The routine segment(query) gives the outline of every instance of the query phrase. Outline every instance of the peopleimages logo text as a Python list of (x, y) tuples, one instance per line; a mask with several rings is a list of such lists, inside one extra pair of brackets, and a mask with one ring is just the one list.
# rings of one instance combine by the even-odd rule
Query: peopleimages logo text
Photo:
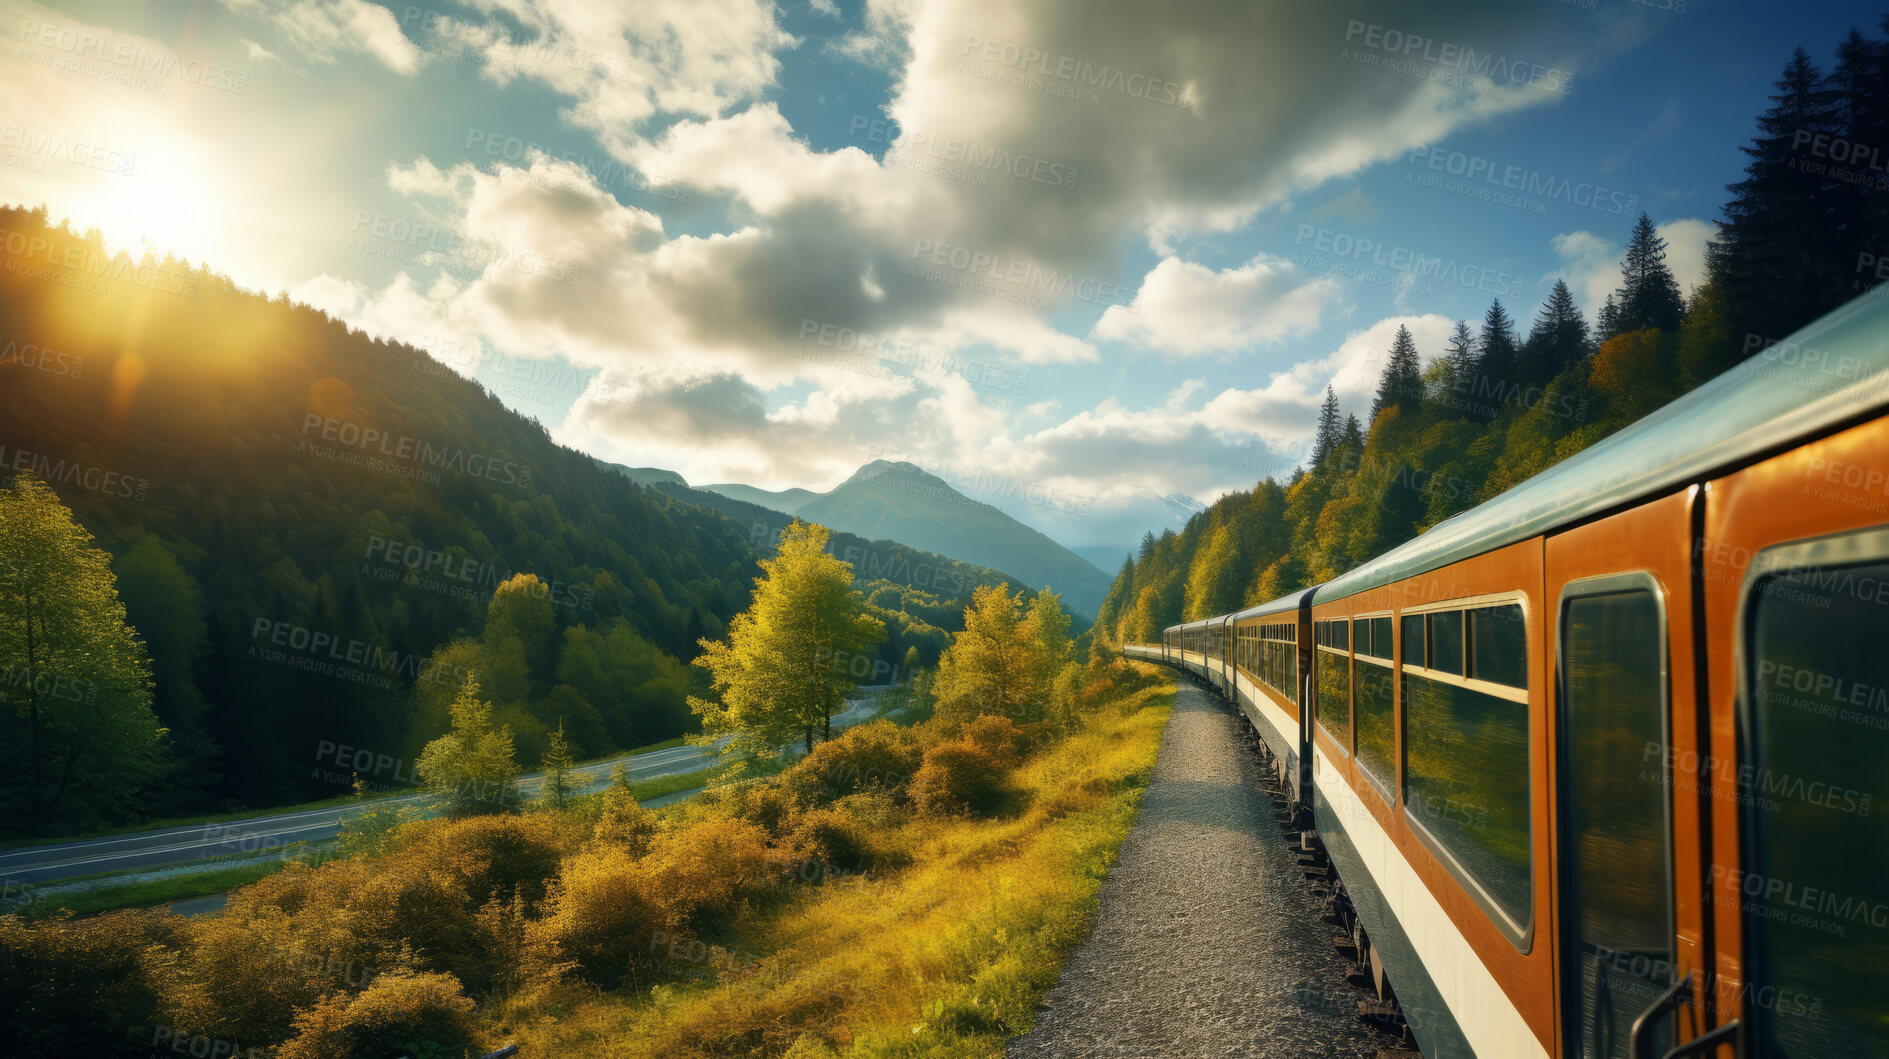
[(1638, 196), (1588, 182), (1579, 182), (1526, 167), (1502, 163), (1486, 157), (1421, 145), (1411, 150), (1408, 159), (1409, 164), (1470, 181), (1479, 181), (1491, 186), (1542, 199), (1558, 201), (1615, 215), (1625, 214), (1638, 206)]

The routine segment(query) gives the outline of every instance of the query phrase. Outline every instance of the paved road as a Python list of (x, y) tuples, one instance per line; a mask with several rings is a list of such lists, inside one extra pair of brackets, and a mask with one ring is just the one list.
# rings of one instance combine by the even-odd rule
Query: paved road
[(1344, 980), (1345, 963), (1330, 943), (1337, 929), (1319, 920), (1320, 907), (1305, 885), (1292, 847), (1274, 820), (1271, 801), (1259, 788), (1260, 770), (1232, 711), (1195, 686), (1182, 685), (1137, 822), (1103, 886), (1094, 932), (1071, 958), (1032, 1030), (1009, 1044), (1010, 1059), (1043, 1057), (1374, 1056), (1389, 1042), (1356, 1018), (1356, 1001), (1364, 995)]
[[(261, 853), (301, 842), (314, 843), (335, 838), (344, 819), (361, 811), (364, 806), (352, 804), (203, 825), (194, 825), (0, 851), (0, 891), (8, 884), (45, 883), (93, 873), (179, 864), (232, 854)], [(632, 780), (645, 780), (669, 774), (695, 771), (707, 766), (707, 759), (721, 744), (710, 746), (681, 746), (584, 765), (575, 770), (579, 786), (604, 781), (618, 761), (625, 764)], [(873, 703), (866, 698), (833, 719), (836, 730), (870, 718)], [(415, 794), (373, 801), (375, 808), (422, 803), (427, 796)], [(527, 798), (537, 793), (543, 773), (532, 773), (521, 778), (520, 789)]]

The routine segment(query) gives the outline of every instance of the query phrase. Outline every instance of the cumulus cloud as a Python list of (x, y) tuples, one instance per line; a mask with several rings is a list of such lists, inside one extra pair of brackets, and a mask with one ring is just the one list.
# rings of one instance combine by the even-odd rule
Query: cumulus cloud
[[(396, 73), (410, 76), (419, 69), (422, 54), (404, 34), (390, 9), (364, 0), (222, 0), (231, 10), (260, 19), (274, 27), (309, 60), (334, 64), (342, 54), (357, 53), (369, 55)], [(265, 48), (247, 41), (253, 58), (273, 57)]]
[[(830, 486), (890, 437), (930, 457), (1147, 501), (1159, 484), (1205, 495), (1251, 481), (1251, 452), (1305, 435), (1325, 384), (1335, 379), (1347, 401), (1367, 400), (1389, 333), (1373, 324), (1325, 356), (1281, 368), (1264, 388), (1193, 393), (1151, 410), (1104, 402), (1025, 434), (999, 394), (948, 371), (876, 376), (877, 350), (912, 345), (998, 355), (1020, 365), (1095, 362), (1110, 342), (1179, 357), (1265, 351), (1318, 329), (1341, 299), (1340, 286), (1265, 255), (1219, 271), (1189, 260), (1184, 241), (1234, 229), (1304, 192), (1499, 116), (1557, 103), (1556, 93), (1471, 73), (1418, 78), (1351, 59), (1368, 44), (1357, 27), (1390, 27), (1540, 66), (1578, 67), (1578, 57), (1544, 49), (1539, 34), (1553, 13), (1488, 0), (1436, 12), (1375, 0), (1345, 10), (1193, 0), (1158, 7), (1119, 1), (1033, 5), (875, 0), (837, 49), (894, 74), (885, 113), (898, 130), (885, 155), (811, 147), (766, 94), (793, 39), (776, 25), (774, 7), (747, 0), (598, 4), (575, 0), (473, 0), (487, 76), (543, 84), (568, 101), (563, 116), (655, 183), (686, 183), (726, 213), (725, 222), (670, 231), (656, 215), (620, 204), (573, 167), (542, 156), (484, 169), (411, 160), (390, 174), (395, 189), (432, 203), (443, 224), (495, 260), (459, 283), (346, 292), (363, 315), (563, 357), (599, 372), (562, 430), (591, 449), (668, 461), (691, 478)], [(1377, 207), (1354, 189), (1331, 203), (1334, 216), (1364, 217)], [(952, 180), (930, 170), (940, 145), (978, 180)], [(1143, 245), (1161, 259), (1138, 280), (1125, 263)], [(1411, 316), (1427, 328), (1418, 341), (1438, 349), (1448, 321)], [(422, 288), (442, 299), (429, 322), (408, 297)], [(1032, 178), (1050, 165), (1076, 177), (1059, 185)]]
[(1181, 356), (1234, 352), (1316, 330), (1325, 311), (1341, 297), (1341, 284), (1331, 276), (1307, 279), (1296, 265), (1284, 259), (1262, 255), (1242, 266), (1219, 271), (1171, 257), (1163, 260), (1146, 276), (1130, 307), (1110, 306), (1091, 332), (1094, 338), (1117, 341)]
[(469, 0), (468, 6), (486, 18), (483, 23), (451, 26), (452, 34), (471, 41), (482, 53), (484, 74), (503, 85), (519, 79), (538, 82), (573, 101), (563, 112), (568, 121), (593, 133), (605, 148), (621, 156), (642, 142), (652, 120), (661, 116), (712, 118), (755, 98), (774, 83), (780, 64), (776, 53), (798, 42), (776, 23), (776, 7), (766, 0)]

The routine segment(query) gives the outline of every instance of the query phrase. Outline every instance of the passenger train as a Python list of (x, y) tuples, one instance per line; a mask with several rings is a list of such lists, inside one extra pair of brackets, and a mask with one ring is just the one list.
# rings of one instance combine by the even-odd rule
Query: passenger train
[(1396, 1017), (1427, 1056), (1889, 1056), (1889, 523), (1889, 302), (1866, 295), (1587, 450), (1326, 583), (1238, 612), (1169, 628), (1159, 644), (1127, 645), (1126, 654), (1177, 666), (1227, 699), (1250, 723), (1276, 766), (1290, 825), (1331, 878), (1329, 911), (1369, 1009)]

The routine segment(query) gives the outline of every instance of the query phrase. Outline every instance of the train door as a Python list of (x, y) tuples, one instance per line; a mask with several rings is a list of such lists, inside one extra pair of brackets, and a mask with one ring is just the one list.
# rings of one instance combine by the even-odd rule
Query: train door
[(1703, 962), (1699, 787), (1690, 777), (1699, 743), (1692, 675), (1695, 658), (1690, 567), (1691, 511), (1697, 492), (1688, 490), (1553, 537), (1546, 544), (1547, 598), (1557, 601), (1550, 621), (1542, 623), (1555, 667), (1553, 684), (1554, 904), (1558, 1055), (1588, 1059), (1625, 1059), (1637, 1055), (1661, 1055), (1694, 1031), (1690, 1011), (1640, 1018), (1644, 1013), (1673, 1006), (1667, 994)]
[(1813, 442), (1714, 481), (1708, 487), (1700, 559), (1707, 603), (1715, 804), (1712, 869), (1716, 967), (1711, 991), (1719, 1026), (1742, 1035), (1746, 1055), (1791, 1058), (1889, 1055), (1889, 725), (1889, 468), (1889, 422), (1877, 420)]

